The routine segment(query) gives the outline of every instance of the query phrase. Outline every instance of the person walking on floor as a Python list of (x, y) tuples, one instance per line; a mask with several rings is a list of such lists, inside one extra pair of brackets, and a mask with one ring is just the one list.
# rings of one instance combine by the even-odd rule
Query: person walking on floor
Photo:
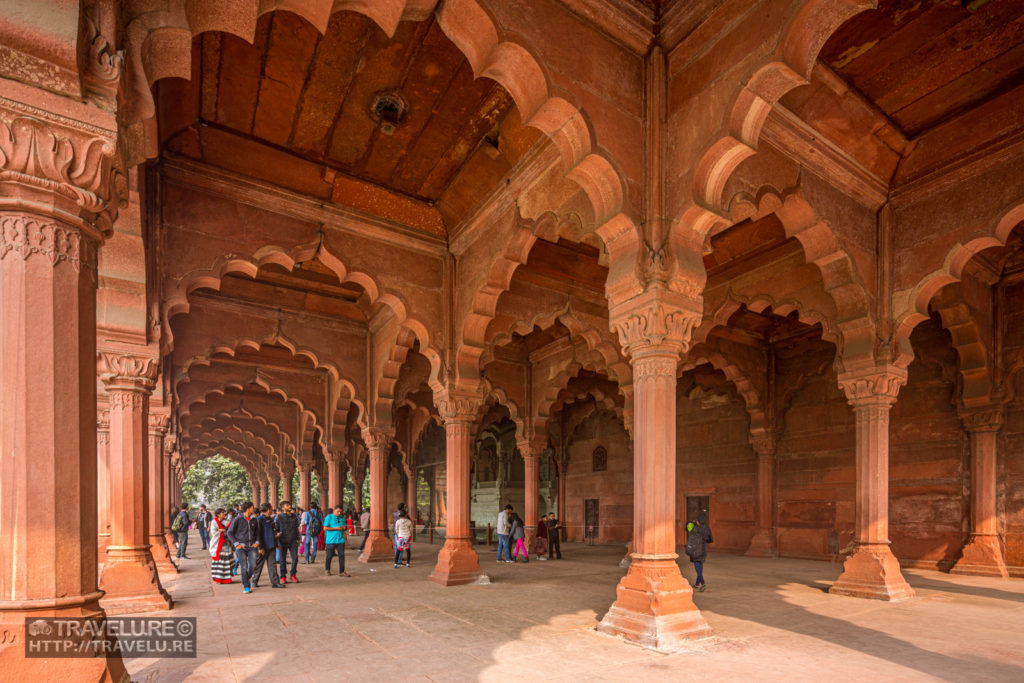
[(206, 550), (208, 548), (210, 533), (210, 526), (213, 516), (207, 509), (205, 504), (201, 504), (196, 519), (196, 526), (199, 533), (202, 545), (201, 549)]
[(537, 524), (537, 535), (535, 543), (535, 553), (539, 560), (546, 560), (545, 554), (547, 553), (548, 547), (548, 530), (546, 522), (546, 518), (542, 515)]
[(188, 536), (188, 532), (191, 521), (188, 511), (188, 505), (183, 502), (173, 522), (171, 528), (177, 537), (178, 547), (176, 557), (179, 559), (191, 559), (186, 556)]
[(302, 531), (304, 538), (304, 564), (310, 564), (315, 562), (317, 553), (318, 539), (323, 526), (323, 519), (319, 511), (317, 503), (313, 503), (307, 511), (303, 514), (302, 521)]
[(345, 570), (344, 542), (345, 523), (341, 505), (337, 505), (332, 513), (323, 520), (323, 528), (325, 535), (325, 545), (326, 559), (325, 568), (327, 576), (331, 576), (331, 567), (332, 557), (337, 553), (339, 562), (339, 576), (346, 577), (351, 576)]
[(258, 553), (253, 571), (252, 586), (257, 588), (264, 566), (267, 566), (272, 588), (285, 588), (278, 575), (276, 558), (277, 540), (277, 531), (273, 525), (272, 506), (268, 503), (263, 503), (260, 508), (261, 512), (258, 518), (258, 530), (259, 536)]
[(411, 567), (411, 540), (413, 529), (413, 523), (407, 511), (403, 509), (394, 524), (395, 529), (395, 561), (394, 568), (398, 568), (401, 564), (401, 555), (404, 550), (406, 555), (404, 567)]
[[(291, 501), (282, 501), (281, 506), (282, 512), (278, 514), (275, 520), (279, 531), (278, 542), (278, 550), (280, 566), (280, 576), (282, 582), (287, 582), (289, 575), (293, 583), (298, 583), (296, 576), (298, 557), (299, 531), (299, 518), (292, 510)], [(287, 572), (289, 553), (291, 557), (291, 572)]]
[(549, 549), (548, 554), (549, 559), (562, 559), (560, 547), (560, 541), (561, 527), (556, 517), (554, 511), (548, 515), (547, 521), (548, 539)]
[(226, 516), (224, 508), (218, 508), (212, 518), (210, 525), (210, 531), (208, 549), (211, 555), (211, 577), (214, 582), (222, 584), (232, 584), (233, 551), (231, 543), (227, 541), (225, 530), (225, 520)]
[(512, 505), (506, 505), (497, 517), (496, 530), (498, 537), (497, 562), (512, 562), (509, 544), (509, 536), (511, 528), (511, 517), (513, 510)]
[(370, 508), (364, 508), (360, 516), (359, 521), (360, 527), (363, 532), (363, 539), (359, 549), (360, 553), (364, 550), (370, 531)]
[(688, 533), (685, 551), (695, 569), (696, 577), (694, 588), (702, 593), (706, 589), (706, 583), (703, 576), (703, 566), (706, 561), (708, 544), (713, 542), (712, 534), (709, 526), (706, 511), (698, 514), (696, 524)]
[(259, 524), (254, 514), (254, 506), (252, 502), (247, 502), (240, 505), (241, 513), (233, 520), (226, 533), (227, 538), (235, 551), (235, 560), (243, 585), (243, 593), (251, 593), (250, 579), (258, 555), (259, 543)]
[(525, 531), (523, 522), (517, 513), (513, 512), (511, 517), (510, 540), (514, 544), (513, 557), (513, 562), (517, 562), (520, 551), (523, 555), (525, 564), (529, 562), (528, 552), (525, 543)]

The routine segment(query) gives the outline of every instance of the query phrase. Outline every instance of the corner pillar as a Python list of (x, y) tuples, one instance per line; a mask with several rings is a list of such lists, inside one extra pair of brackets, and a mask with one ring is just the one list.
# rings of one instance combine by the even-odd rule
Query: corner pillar
[(775, 435), (768, 431), (763, 431), (751, 436), (751, 443), (757, 459), (756, 524), (755, 533), (745, 554), (752, 557), (777, 557), (778, 553), (774, 521), (774, 474), (777, 443)]
[(984, 410), (978, 410), (962, 413), (961, 418), (969, 436), (970, 458), (970, 507), (971, 529), (967, 542), (958, 561), (950, 571), (955, 574), (990, 576), (1008, 578), (1008, 573), (999, 536), (997, 508), (997, 436), (1003, 422), (1002, 410), (998, 407), (990, 407)]
[(149, 541), (153, 557), (159, 571), (173, 573), (177, 573), (178, 569), (171, 558), (170, 550), (163, 532), (163, 520), (169, 507), (164, 498), (163, 470), (162, 465), (165, 439), (168, 428), (169, 418), (165, 415), (156, 415), (151, 413), (149, 417), (148, 448), (149, 494)]
[(889, 459), (889, 423), (891, 407), (895, 402), (900, 388), (907, 380), (906, 370), (891, 365), (841, 374), (838, 381), (854, 409), (856, 422), (856, 522), (854, 551), (845, 562), (843, 572), (828, 591), (835, 594), (892, 601), (899, 601), (914, 597), (914, 592), (902, 575), (898, 561), (891, 551), (888, 535)]
[(474, 540), (470, 532), (470, 470), (472, 454), (472, 429), (479, 401), (475, 395), (447, 391), (435, 400), (444, 423), (446, 438), (447, 535), (429, 579), (444, 586), (460, 585), (482, 580), (482, 575), (478, 556), (474, 548)]
[(371, 485), (370, 501), (371, 519), (371, 529), (359, 561), (366, 563), (388, 561), (393, 561), (394, 553), (388, 531), (387, 473), (388, 459), (393, 437), (391, 432), (378, 429), (366, 429), (363, 434), (369, 453)]
[(675, 514), (677, 468), (676, 431), (676, 371), (682, 352), (687, 347), (692, 329), (701, 316), (700, 301), (656, 288), (612, 311), (612, 321), (633, 368), (634, 388), (634, 550), (629, 568), (617, 587), (617, 598), (598, 626), (598, 630), (659, 650), (674, 650), (688, 640), (710, 636), (710, 628), (692, 600), (692, 588), (682, 575), (676, 561)]

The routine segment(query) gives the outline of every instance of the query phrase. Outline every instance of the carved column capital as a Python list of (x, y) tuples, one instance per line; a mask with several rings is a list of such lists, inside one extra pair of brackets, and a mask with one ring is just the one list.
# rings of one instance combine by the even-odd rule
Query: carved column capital
[(13, 96), (28, 100), (38, 96), (45, 103), (35, 107), (0, 95), (0, 185), (6, 188), (0, 195), (0, 209), (23, 211), (37, 215), (43, 214), (80, 229), (90, 238), (99, 240), (112, 224), (122, 197), (126, 195), (127, 185), (116, 150), (117, 124), (113, 113), (19, 85), (9, 90)]
[(447, 427), (450, 423), (459, 422), (470, 424), (475, 421), (482, 399), (477, 393), (451, 389), (447, 389), (435, 394), (434, 398), (439, 414)]
[(967, 410), (961, 410), (960, 415), (965, 431), (970, 433), (979, 432), (998, 432), (1003, 424), (1003, 410), (1001, 406), (985, 406), (987, 407)]
[(770, 456), (774, 455), (777, 449), (777, 435), (771, 431), (764, 430), (750, 434), (750, 442), (755, 453), (759, 456)]
[(148, 416), (148, 427), (151, 435), (156, 435), (160, 437), (164, 437), (168, 431), (170, 419), (168, 415), (157, 413), (151, 411)]
[(677, 358), (689, 348), (691, 333), (702, 317), (702, 305), (699, 299), (666, 290), (654, 289), (614, 307), (611, 311), (611, 326), (617, 333), (624, 351), (635, 362), (646, 356), (664, 357), (673, 356)]
[(394, 431), (390, 429), (378, 427), (370, 427), (362, 430), (363, 439), (370, 453), (385, 451), (390, 447), (395, 435)]
[(890, 365), (886, 365), (848, 372), (840, 374), (838, 378), (839, 385), (844, 392), (850, 404), (856, 408), (874, 406), (890, 407), (895, 403), (900, 389), (907, 381), (907, 370)]
[(137, 355), (132, 353), (112, 352), (103, 351), (98, 354), (98, 368), (100, 376), (108, 392), (112, 397), (118, 393), (131, 392), (149, 394), (154, 389), (159, 371), (159, 359), (154, 357)]

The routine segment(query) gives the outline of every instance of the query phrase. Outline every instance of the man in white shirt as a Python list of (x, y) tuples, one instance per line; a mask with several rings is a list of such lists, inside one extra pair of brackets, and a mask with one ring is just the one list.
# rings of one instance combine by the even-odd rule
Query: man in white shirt
[[(498, 549), (497, 562), (512, 562), (511, 551), (509, 547), (509, 536), (511, 528), (511, 524), (510, 519), (513, 509), (511, 505), (506, 505), (504, 509), (498, 515), (496, 527), (498, 538)], [(503, 551), (505, 558), (503, 560)]]

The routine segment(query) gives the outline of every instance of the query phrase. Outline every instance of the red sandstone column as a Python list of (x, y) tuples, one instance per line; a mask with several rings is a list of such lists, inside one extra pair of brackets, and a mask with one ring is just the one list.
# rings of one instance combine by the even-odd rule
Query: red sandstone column
[(362, 433), (369, 452), (371, 485), (370, 501), (371, 517), (371, 531), (365, 547), (359, 558), (360, 562), (393, 561), (394, 552), (388, 533), (388, 521), (390, 517), (387, 501), (387, 460), (394, 435), (384, 430), (368, 429)]
[(406, 501), (410, 516), (413, 523), (413, 540), (415, 540), (415, 529), (417, 513), (417, 474), (415, 466), (407, 468), (407, 492)]
[(328, 460), (327, 465), (328, 475), (329, 497), (325, 499), (325, 506), (333, 509), (334, 505), (341, 504), (343, 500), (342, 469), (343, 460), (339, 452), (328, 453)]
[(170, 597), (162, 587), (149, 544), (149, 474), (148, 463), (149, 397), (154, 387), (159, 368), (159, 359), (118, 352), (102, 352), (102, 377), (109, 399), (110, 424), (109, 468), (111, 481), (110, 498), (111, 539), (99, 584), (105, 595), (101, 603), (108, 614), (114, 614), (169, 609), (171, 605)]
[(430, 580), (445, 586), (464, 584), (476, 581), (482, 577), (478, 557), (473, 545), (474, 541), (470, 534), (470, 470), (472, 454), (472, 427), (480, 400), (476, 396), (447, 392), (436, 400), (440, 414), (444, 421), (446, 436), (447, 487), (447, 534), (445, 542), (439, 553), (435, 568), (430, 576)]
[(297, 467), (299, 474), (299, 492), (300, 504), (303, 510), (308, 510), (311, 502), (311, 464), (300, 463)]
[(97, 251), (102, 232), (109, 229), (118, 200), (112, 176), (117, 126), (114, 114), (5, 78), (0, 103), (0, 388), (0, 523), (5, 543), (0, 555), (0, 670), (5, 680), (118, 680), (126, 676), (120, 657), (77, 659), (25, 659), (25, 619), (44, 617), (104, 617), (97, 588), (97, 484), (96, 321)]
[(295, 469), (293, 465), (290, 465), (281, 470), (282, 482), (282, 502), (285, 500), (289, 501), (295, 508), (296, 502), (293, 496), (293, 478)]
[(280, 476), (272, 476), (269, 481), (270, 491), (270, 503), (275, 509), (279, 507), (279, 503), (280, 501), (279, 496)]
[(171, 508), (181, 502), (174, 500), (174, 473), (172, 465), (172, 455), (169, 451), (165, 450), (162, 460), (163, 464), (162, 466), (164, 499), (164, 506), (161, 512), (161, 520), (165, 542), (169, 549), (174, 549), (176, 540), (171, 529)]
[(613, 313), (613, 322), (633, 366), (635, 406), (634, 475), (634, 551), (629, 568), (617, 588), (617, 599), (599, 625), (600, 630), (657, 649), (673, 649), (686, 639), (710, 636), (710, 630), (692, 599), (692, 589), (680, 572), (675, 551), (676, 451), (676, 369), (694, 324), (700, 318), (699, 303), (688, 300), (666, 301), (667, 292), (653, 290)]
[(843, 573), (830, 588), (830, 593), (894, 601), (903, 600), (914, 596), (914, 591), (903, 578), (897, 558), (892, 554), (888, 537), (889, 419), (891, 407), (895, 402), (900, 388), (907, 380), (906, 370), (890, 366), (882, 366), (844, 374), (839, 377), (839, 382), (854, 410), (856, 418), (856, 507), (855, 550), (845, 563)]
[[(360, 461), (356, 452), (357, 457), (353, 459), (354, 464), (352, 470), (352, 475), (354, 486), (354, 495), (355, 505), (357, 510), (362, 510), (364, 506), (363, 495), (363, 488), (366, 474), (365, 467), (360, 465)], [(353, 448), (358, 448), (358, 446), (353, 446)]]
[(163, 532), (163, 518), (168, 507), (163, 498), (164, 487), (162, 473), (164, 442), (168, 427), (168, 417), (164, 415), (156, 415), (151, 413), (149, 417), (148, 461), (149, 481), (149, 541), (154, 559), (159, 571), (177, 573), (177, 567), (174, 563)]
[(524, 460), (525, 496), (524, 507), (526, 542), (528, 550), (534, 547), (539, 517), (538, 505), (539, 501), (539, 461), (543, 446), (528, 439), (517, 442), (517, 446)]
[(756, 529), (745, 555), (756, 557), (776, 557), (778, 553), (774, 524), (774, 467), (777, 442), (774, 434), (765, 430), (751, 436), (751, 441), (757, 460)]
[(1003, 577), (1007, 578), (1008, 574), (1000, 541), (997, 508), (997, 435), (1002, 423), (1002, 409), (996, 405), (985, 409), (966, 412), (961, 415), (965, 430), (969, 433), (971, 465), (970, 470), (971, 533), (960, 557), (950, 573)]
[(97, 496), (98, 528), (98, 561), (101, 565), (105, 560), (107, 547), (110, 543), (109, 504), (110, 496), (110, 480), (108, 468), (109, 435), (109, 414), (108, 410), (102, 410), (97, 425)]

